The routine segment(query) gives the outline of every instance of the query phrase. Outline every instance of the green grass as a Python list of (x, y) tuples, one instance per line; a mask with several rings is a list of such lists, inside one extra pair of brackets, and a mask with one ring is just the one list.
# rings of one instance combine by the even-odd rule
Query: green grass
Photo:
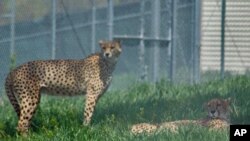
[(41, 141), (51, 140), (54, 141), (89, 141), (93, 140), (102, 141), (128, 141), (132, 140), (167, 141), (165, 140), (174, 141), (226, 141), (230, 139), (227, 131), (216, 132), (200, 127), (188, 127), (182, 128), (179, 134), (172, 134), (168, 132), (164, 132), (154, 135), (142, 135), (136, 136), (129, 133), (132, 124), (143, 122), (159, 123), (159, 122), (182, 119), (197, 119), (207, 115), (201, 107), (204, 103), (212, 98), (226, 98), (231, 97), (232, 101), (231, 105), (232, 109), (231, 120), (233, 124), (250, 124), (250, 78), (245, 76), (239, 76), (237, 77), (229, 78), (224, 81), (213, 81), (193, 86), (183, 85), (174, 86), (167, 82), (162, 81), (154, 86), (149, 84), (135, 84), (126, 90), (114, 91), (107, 92), (98, 102), (95, 113), (93, 117), (91, 126), (87, 127), (82, 126), (82, 116), (85, 98), (83, 96), (71, 97), (56, 97), (43, 95), (41, 101), (40, 105), (32, 121), (31, 131), (28, 137), (22, 137), (17, 134), (15, 130), (17, 122), (17, 118), (12, 107), (5, 97), (4, 106), (0, 106), (0, 140)]

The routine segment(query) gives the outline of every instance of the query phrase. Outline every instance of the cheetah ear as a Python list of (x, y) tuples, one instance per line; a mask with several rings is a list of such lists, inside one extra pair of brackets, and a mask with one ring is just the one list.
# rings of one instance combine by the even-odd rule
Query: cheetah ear
[(101, 48), (104, 47), (104, 42), (105, 41), (101, 40), (99, 41), (99, 45)]
[(113, 41), (117, 43), (120, 45), (121, 45), (121, 40), (117, 39)]

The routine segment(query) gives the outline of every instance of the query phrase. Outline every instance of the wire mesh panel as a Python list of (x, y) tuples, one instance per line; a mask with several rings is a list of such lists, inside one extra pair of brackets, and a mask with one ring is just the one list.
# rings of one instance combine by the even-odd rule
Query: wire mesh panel
[[(213, 72), (217, 72), (221, 70), (221, 61), (224, 60), (224, 67), (227, 74), (244, 74), (248, 71), (250, 67), (249, 60), (250, 56), (249, 43), (250, 27), (249, 23), (250, 17), (249, 13), (250, 3), (248, 0), (241, 0), (237, 1), (229, 0), (226, 1), (226, 7), (225, 11), (222, 10), (222, 0), (203, 0), (202, 5), (202, 30), (201, 63), (201, 68), (202, 72), (206, 74), (210, 74)], [(224, 53), (225, 58), (223, 60), (221, 54), (222, 37), (221, 39), (222, 27), (221, 23), (222, 19), (222, 12), (226, 12), (225, 13), (225, 33), (224, 42), (225, 48)], [(219, 77), (219, 75), (215, 75), (217, 73), (213, 73), (214, 75), (209, 75), (209, 79), (215, 79)]]
[[(76, 0), (72, 1), (62, 0), (39, 0), (35, 1), (29, 0), (13, 0), (9, 1), (3, 0), (0, 5), (8, 8), (1, 9), (0, 36), (1, 58), (0, 62), (3, 67), (0, 72), (1, 82), (0, 80), (1, 88), (8, 72), (11, 64), (16, 66), (28, 61), (49, 59), (53, 58), (58, 59), (81, 59), (94, 52), (99, 51), (98, 40), (108, 40), (111, 34), (114, 39), (121, 39), (123, 47), (123, 52), (117, 66), (114, 77), (114, 82), (112, 88), (117, 88), (124, 87), (138, 81), (140, 78), (152, 82), (156, 80), (169, 79), (170, 57), (171, 53), (170, 48), (171, 42), (171, 8), (173, 0), (159, 0), (155, 1), (147, 0), (133, 0), (123, 1), (109, 0), (105, 1), (101, 0)], [(176, 39), (177, 59), (176, 74), (175, 81), (181, 81), (190, 82), (192, 75), (185, 75), (191, 73), (192, 61), (193, 31), (193, 16), (194, 0), (178, 0), (177, 4), (176, 15), (177, 22)], [(11, 27), (14, 27), (15, 39), (11, 38)], [(14, 55), (11, 55), (11, 48), (14, 44)], [(6, 13), (11, 15), (7, 18), (3, 18)], [(10, 17), (14, 17), (14, 25)], [(109, 12), (113, 12), (111, 16)], [(14, 12), (14, 15), (9, 14)]]
[(192, 68), (193, 70), (194, 57), (193, 59), (194, 54), (193, 50), (194, 44), (194, 30), (195, 32), (194, 23), (194, 12), (195, 1), (193, 0), (177, 0), (176, 5), (176, 10), (173, 10), (176, 12), (175, 17), (176, 23), (174, 23), (176, 27), (174, 40), (176, 40), (175, 42), (176, 58), (175, 63), (176, 65), (174, 70), (175, 70), (174, 80), (178, 83), (192, 83), (193, 79)]
[(249, 41), (250, 33), (250, 1), (244, 0), (240, 0), (236, 2), (232, 0), (228, 0), (226, 4), (226, 20), (225, 31), (226, 29), (225, 36), (225, 69), (233, 72), (243, 74), (250, 69), (250, 39)]

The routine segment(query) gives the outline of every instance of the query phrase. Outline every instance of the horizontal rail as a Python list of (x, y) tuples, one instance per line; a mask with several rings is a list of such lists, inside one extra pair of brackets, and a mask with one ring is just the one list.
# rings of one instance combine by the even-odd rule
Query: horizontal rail
[[(43, 36), (51, 34), (51, 31), (45, 31), (43, 32), (35, 33), (27, 35), (17, 36), (15, 38), (16, 41), (23, 40), (31, 38), (40, 37), (38, 36)], [(140, 13), (135, 13), (137, 14), (132, 14), (124, 16), (114, 17), (114, 22), (123, 20), (133, 18), (140, 17)], [(73, 27), (77, 29), (80, 28), (84, 28), (90, 26), (91, 26), (92, 22), (87, 22), (83, 24), (77, 24)], [(72, 28), (71, 26), (67, 26), (56, 30), (57, 33), (66, 31), (70, 31)], [(107, 20), (99, 20), (95, 22), (96, 25), (100, 24), (104, 24), (107, 23)], [(6, 43), (11, 41), (11, 39), (10, 38), (6, 38), (1, 40), (0, 39), (0, 43)], [(143, 40), (157, 40), (162, 41), (167, 39), (159, 39), (147, 38)], [(152, 13), (150, 12), (145, 12), (145, 15), (149, 15)], [(162, 9), (161, 12), (167, 12), (167, 9)], [(137, 39), (141, 39), (136, 36), (133, 37), (136, 37)], [(126, 38), (128, 38), (124, 36), (124, 40)]]
[(170, 42), (170, 40), (164, 38), (160, 38), (146, 37), (137, 36), (131, 35), (114, 35), (114, 38), (117, 39), (121, 39), (136, 40), (142, 40), (155, 41), (166, 42)]

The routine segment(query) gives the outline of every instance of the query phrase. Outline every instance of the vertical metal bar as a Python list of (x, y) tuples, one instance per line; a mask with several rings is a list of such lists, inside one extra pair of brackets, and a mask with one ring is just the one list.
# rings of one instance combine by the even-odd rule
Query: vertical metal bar
[(11, 37), (10, 48), (10, 56), (13, 60), (13, 58), (15, 54), (15, 25), (16, 9), (16, 0), (12, 0), (11, 3), (11, 26), (10, 31), (11, 29), (10, 33)]
[(194, 63), (195, 57), (194, 53), (195, 54), (195, 27), (196, 23), (195, 22), (195, 0), (190, 3), (192, 3), (191, 8), (191, 18), (190, 16), (191, 20), (190, 24), (191, 30), (191, 35), (190, 33), (191, 38), (190, 55), (190, 59), (188, 59), (187, 64), (189, 76), (186, 77), (189, 77), (189, 83), (192, 84), (193, 84), (194, 80), (194, 69), (195, 65)]
[(172, 0), (171, 21), (171, 49), (170, 53), (171, 51), (170, 58), (170, 78), (171, 82), (174, 82), (175, 73), (176, 63), (176, 36), (177, 20), (177, 2), (179, 1), (175, 0)]
[(194, 77), (194, 82), (195, 84), (199, 83), (200, 79), (200, 43), (201, 37), (200, 39), (201, 34), (200, 36), (201, 28), (200, 30), (201, 26), (201, 14), (200, 16), (201, 12), (201, 1), (199, 0), (195, 0), (195, 6), (194, 10), (195, 8), (194, 14), (195, 12), (195, 25), (194, 23), (195, 29), (195, 34), (194, 38), (195, 42), (194, 49), (194, 63), (193, 61), (194, 66), (193, 70), (194, 72), (193, 71)]
[(225, 59), (225, 48), (224, 50), (225, 42), (225, 23), (226, 7), (226, 0), (221, 0), (222, 5), (221, 10), (221, 69), (220, 71), (221, 79), (224, 79), (224, 72), (225, 62), (223, 61), (225, 61), (224, 57)]
[(144, 11), (145, 4), (145, 0), (141, 0), (140, 5), (140, 39), (139, 54), (139, 59), (141, 67), (140, 72), (141, 76), (140, 74), (140, 78), (142, 81), (147, 79), (147, 68), (145, 64), (145, 51), (144, 36), (145, 31), (144, 30), (145, 26), (144, 28), (145, 22), (144, 16), (145, 12), (144, 14), (145, 10)]
[(114, 16), (113, 7), (113, 0), (108, 0), (108, 40), (113, 40), (113, 20)]
[(52, 30), (51, 28), (52, 32), (52, 36), (51, 40), (52, 46), (52, 54), (51, 58), (54, 59), (55, 59), (56, 53), (56, 6), (57, 0), (52, 0), (52, 20), (51, 18), (52, 22), (52, 28), (51, 26)]
[(92, 0), (92, 19), (91, 34), (91, 52), (94, 53), (95, 52), (95, 48), (96, 36), (96, 4), (95, 0)]
[(170, 81), (171, 81), (171, 77), (169, 76), (171, 76), (170, 71), (171, 73), (171, 48), (172, 44), (171, 42), (172, 36), (171, 31), (172, 33), (172, 26), (171, 28), (172, 22), (172, 9), (171, 0), (167, 0), (166, 4), (168, 5), (166, 5), (167, 9), (167, 18), (168, 22), (166, 23), (168, 23), (167, 32), (168, 33), (167, 36), (168, 41), (170, 41), (168, 44), (168, 61), (167, 76), (169, 78), (166, 78)]
[(161, 9), (160, 4), (160, 0), (155, 0), (150, 2), (152, 2), (152, 32), (153, 38), (154, 38), (157, 40), (153, 41), (154, 53), (154, 59), (153, 76), (153, 81), (156, 82), (158, 81), (160, 59), (160, 52), (159, 47), (160, 45), (158, 40), (157, 39), (159, 39), (160, 33), (160, 7)]

